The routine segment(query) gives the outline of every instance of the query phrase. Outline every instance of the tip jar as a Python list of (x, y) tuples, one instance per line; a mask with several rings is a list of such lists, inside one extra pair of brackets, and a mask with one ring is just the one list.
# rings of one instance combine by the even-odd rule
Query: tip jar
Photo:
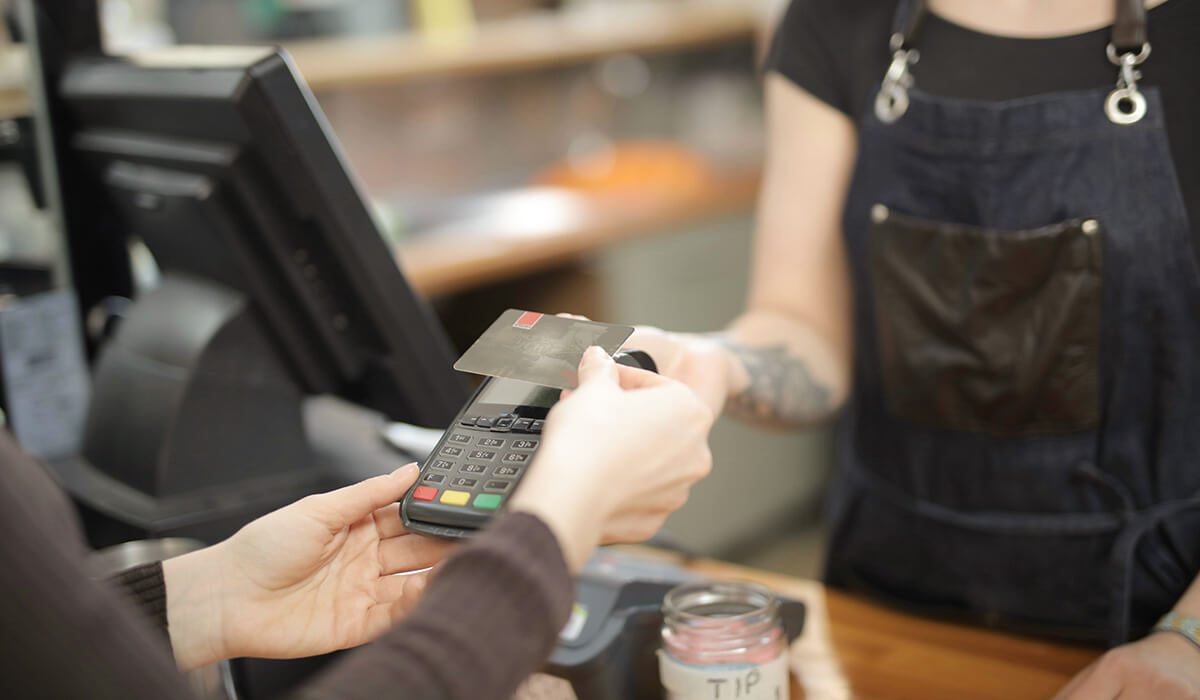
[(786, 635), (782, 624), (779, 601), (768, 588), (751, 582), (729, 581), (709, 581), (678, 586), (667, 593), (663, 605), (662, 647), (659, 653), (660, 676), (667, 700), (788, 700), (789, 694)]

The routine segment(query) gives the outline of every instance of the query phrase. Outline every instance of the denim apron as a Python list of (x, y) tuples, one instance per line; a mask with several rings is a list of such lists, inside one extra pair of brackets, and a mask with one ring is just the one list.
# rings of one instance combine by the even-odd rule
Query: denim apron
[(916, 41), (922, 6), (909, 0), (897, 12), (892, 66), (859, 125), (859, 155), (843, 217), (855, 295), (854, 389), (839, 434), (839, 472), (833, 489), (831, 550), (826, 575), (831, 584), (875, 595), (927, 614), (944, 613), (1026, 632), (1115, 644), (1143, 634), (1174, 604), (1200, 569), (1200, 275), (1181, 193), (1177, 185), (1156, 88), (1137, 86), (1137, 64), (1148, 59), (1142, 3), (1120, 2), (1109, 55), (1119, 76), (1116, 89), (1073, 92), (998, 102), (938, 98), (919, 92)]

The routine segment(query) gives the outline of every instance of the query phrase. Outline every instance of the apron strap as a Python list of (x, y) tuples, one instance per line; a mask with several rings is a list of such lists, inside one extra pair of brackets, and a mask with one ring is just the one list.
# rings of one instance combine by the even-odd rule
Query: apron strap
[(1143, 76), (1136, 67), (1145, 61), (1150, 53), (1150, 45), (1147, 40), (1145, 0), (1115, 0), (1115, 18), (1110, 40), (1106, 48), (1107, 58), (1119, 69), (1116, 87), (1109, 95), (1105, 102), (1105, 113), (1114, 124), (1123, 125), (1133, 124), (1141, 120), (1147, 109), (1146, 99), (1138, 89), (1137, 81)]
[(925, 13), (926, 0), (900, 0), (893, 18), (890, 46), (892, 51), (912, 49), (915, 44), (916, 36)]
[(919, 60), (919, 53), (914, 47), (916, 35), (925, 13), (925, 0), (899, 0), (893, 20), (893, 32), (888, 40), (893, 59), (874, 102), (875, 115), (884, 123), (892, 123), (906, 112), (909, 102), (907, 91), (914, 83), (908, 67)]
[[(1115, 0), (1114, 22), (1111, 37), (1111, 42), (1119, 54), (1129, 51), (1137, 54), (1147, 41), (1145, 0)], [(893, 18), (892, 29), (892, 50), (913, 48), (926, 8), (926, 0), (900, 0)]]
[[(1116, 87), (1107, 97), (1104, 108), (1107, 116), (1113, 123), (1123, 125), (1134, 124), (1143, 118), (1147, 109), (1146, 99), (1138, 89), (1137, 82), (1143, 75), (1135, 68), (1147, 59), (1151, 48), (1147, 40), (1145, 0), (1115, 0), (1115, 15), (1110, 40), (1106, 48), (1107, 57), (1119, 70)], [(893, 58), (874, 103), (874, 113), (884, 123), (893, 123), (907, 111), (909, 102), (908, 91), (914, 83), (909, 67), (919, 61), (919, 51), (915, 48), (917, 35), (925, 13), (927, 0), (899, 0), (893, 20), (889, 45)]]
[(1115, 18), (1110, 41), (1118, 53), (1132, 52), (1137, 54), (1147, 42), (1145, 0), (1115, 0)]

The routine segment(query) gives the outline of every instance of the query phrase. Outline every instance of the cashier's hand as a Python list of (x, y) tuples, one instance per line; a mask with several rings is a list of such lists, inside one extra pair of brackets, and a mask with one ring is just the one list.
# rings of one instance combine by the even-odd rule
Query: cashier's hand
[(1055, 700), (1200, 700), (1200, 651), (1183, 638), (1171, 633), (1159, 632), (1137, 641), (1114, 648), (1082, 671), (1061, 691), (1055, 696)]
[[(638, 326), (623, 345), (623, 349), (637, 349), (648, 353), (655, 362), (658, 374), (675, 380), (691, 388), (716, 416), (721, 414), (729, 392), (730, 377), (732, 371), (730, 354), (711, 338), (698, 334), (669, 332), (653, 326)], [(568, 313), (559, 313), (562, 317), (589, 320), (586, 316)]]
[(720, 414), (728, 397), (731, 370), (729, 353), (713, 340), (702, 335), (670, 332), (648, 326), (639, 326), (626, 342), (624, 347), (642, 350), (650, 354), (657, 364), (659, 373), (687, 385), (705, 402), (714, 414)]
[(411, 609), (425, 587), (427, 573), (392, 575), (427, 568), (446, 558), (450, 544), (407, 533), (395, 505), (417, 477), (418, 467), (412, 463), (396, 471), (331, 492), (310, 496), (251, 522), (225, 542), (163, 563), (168, 605), (168, 627), (177, 663), (184, 670), (229, 657), (291, 658), (313, 655), (362, 644), (382, 634)]
[(658, 374), (618, 365), (598, 347), (587, 350), (579, 367), (579, 386), (556, 404), (549, 414), (538, 453), (508, 507), (537, 514), (556, 535), (571, 571), (577, 571), (598, 544), (641, 541), (656, 533), (668, 515), (685, 503), (691, 485), (708, 474), (712, 466), (707, 438), (714, 414), (687, 386)]

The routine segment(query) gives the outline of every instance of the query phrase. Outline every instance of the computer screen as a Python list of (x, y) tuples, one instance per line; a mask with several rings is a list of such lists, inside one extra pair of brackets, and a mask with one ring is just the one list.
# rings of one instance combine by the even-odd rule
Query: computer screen
[[(333, 393), (386, 413), (391, 419), (444, 428), (468, 396), (464, 385), (451, 368), (455, 353), (427, 304), (408, 286), (349, 172), (332, 131), (284, 52), (266, 47), (176, 47), (123, 57), (74, 55), (64, 63), (56, 92), (62, 106), (60, 160), (84, 171), (76, 174), (97, 188), (113, 219), (104, 226), (144, 241), (165, 276), (178, 276), (218, 285), (243, 294), (253, 306), (253, 313), (304, 393)], [(191, 322), (182, 308), (178, 323)]]

